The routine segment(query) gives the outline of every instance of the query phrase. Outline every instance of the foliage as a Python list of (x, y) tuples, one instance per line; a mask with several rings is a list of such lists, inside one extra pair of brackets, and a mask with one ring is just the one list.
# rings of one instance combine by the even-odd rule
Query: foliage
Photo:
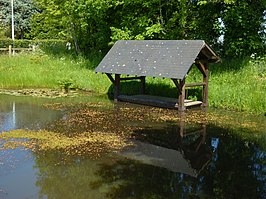
[(91, 48), (98, 49), (102, 49), (106, 48), (108, 41), (108, 36), (109, 28), (105, 20), (106, 17), (108, 19), (106, 11), (109, 1), (105, 1), (99, 0), (89, 1), (81, 0), (77, 1), (73, 0), (69, 1), (55, 1), (35, 0), (36, 4), (42, 11), (34, 16), (32, 22), (36, 28), (32, 30), (32, 34), (34, 38), (63, 38), (72, 41), (75, 45), (76, 51), (82, 50), (84, 52), (89, 52)]
[(33, 16), (32, 23), (35, 28), (30, 32), (34, 38), (63, 38), (72, 41), (75, 45), (76, 51), (88, 52), (101, 50), (105, 53), (108, 48), (108, 44), (111, 45), (117, 40), (122, 39), (203, 39), (210, 43), (217, 51), (229, 57), (238, 56), (245, 56), (257, 52), (262, 52), (265, 48), (265, 33), (263, 24), (265, 23), (265, 13), (264, 9), (266, 5), (265, 0), (259, 0), (253, 3), (248, 0), (239, 1), (233, 0), (217, 0), (207, 1), (203, 0), (193, 1), (178, 0), (180, 1), (142, 0), (127, 0), (123, 1), (119, 0), (86, 0), (57, 1), (33, 0), (41, 11)]
[[(13, 3), (14, 9), (14, 22), (15, 34), (16, 38), (21, 38), (21, 39), (30, 37), (28, 33), (29, 33), (31, 27), (30, 20), (31, 16), (35, 13), (36, 13), (36, 9), (33, 4), (31, 0), (14, 0), (14, 5)], [(11, 1), (4, 0), (0, 0), (0, 4), (1, 8), (0, 13), (0, 20), (2, 17), (3, 29), (4, 27), (8, 27), (10, 28), (6, 30), (6, 35), (11, 35)]]
[(222, 19), (225, 27), (224, 30), (224, 51), (225, 55), (230, 56), (249, 56), (253, 53), (258, 53), (262, 54), (265, 53), (265, 39), (265, 30), (262, 24), (265, 23), (265, 13), (266, 1), (257, 1), (244, 0), (240, 1), (237, 1), (233, 4), (224, 5)]
[[(66, 49), (66, 41), (64, 40), (48, 39), (50, 40), (31, 40), (23, 39), (11, 41), (13, 40), (9, 38), (3, 38), (5, 39), (0, 39), (0, 48), (6, 48), (10, 45), (14, 46), (15, 47), (27, 48), (30, 46), (34, 46), (32, 45), (38, 46), (44, 50), (47, 49), (55, 49), (61, 47), (61, 52), (62, 50)], [(62, 48), (63, 46), (63, 49)]]
[[(235, 0), (217, 0), (207, 1), (203, 0), (193, 1), (184, 1), (186, 0), (172, 1), (150, 0), (149, 1), (139, 0), (135, 1), (129, 0), (122, 1), (118, 0), (113, 1), (109, 0), (81, 0), (59, 1), (33, 0), (34, 4), (29, 0), (17, 0), (14, 5), (16, 14), (15, 17), (17, 35), (25, 36), (29, 38), (42, 39), (62, 39), (70, 41), (74, 44), (76, 52), (107, 51), (108, 45), (112, 45), (116, 40), (123, 39), (202, 39), (207, 41), (219, 52), (228, 57), (241, 56), (245, 56), (254, 53), (263, 53), (265, 49), (265, 9), (266, 4), (265, 0), (259, 0), (252, 3), (248, 0), (237, 1)], [(10, 2), (1, 0), (0, 4), (4, 8), (0, 13), (3, 19), (4, 25), (2, 29), (10, 23)]]

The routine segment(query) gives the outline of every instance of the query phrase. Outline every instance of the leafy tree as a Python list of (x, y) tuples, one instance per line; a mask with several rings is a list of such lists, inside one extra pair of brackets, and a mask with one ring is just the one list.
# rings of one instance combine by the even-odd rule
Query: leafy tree
[[(250, 0), (176, 0), (118, 0), (77, 0), (61, 1), (33, 0), (41, 11), (33, 16), (32, 23), (34, 27), (31, 32), (33, 38), (65, 38), (73, 41), (77, 51), (80, 50), (84, 52), (103, 50), (107, 50), (109, 45), (120, 39), (203, 39), (207, 41), (217, 50), (219, 50), (227, 56), (245, 56), (255, 52), (262, 52), (265, 47), (265, 32), (262, 25), (265, 21), (265, 14), (266, 0), (260, 0), (252, 1)], [(222, 36), (225, 40), (218, 40)]]
[(266, 6), (266, 0), (258, 0), (254, 1), (248, 0), (240, 0), (242, 1), (237, 1), (233, 4), (229, 4), (225, 5), (223, 10), (222, 17), (225, 26), (224, 33), (224, 54), (231, 56), (244, 56), (249, 55), (253, 53), (259, 53), (265, 51), (265, 43), (262, 41), (265, 36), (265, 32), (263, 32), (263, 28), (262, 24), (265, 23), (265, 18), (264, 14)]
[[(18, 38), (27, 38), (29, 37), (28, 33), (30, 29), (30, 19), (32, 15), (36, 12), (36, 10), (31, 0), (14, 0), (14, 20), (15, 36)], [(2, 24), (3, 27), (9, 27), (9, 32), (11, 29), (11, 1), (4, 0), (0, 0), (0, 4), (1, 8), (0, 13), (0, 17)], [(9, 35), (11, 35), (10, 32)]]
[(33, 16), (32, 22), (36, 28), (32, 32), (33, 37), (38, 38), (63, 38), (72, 40), (74, 43), (78, 52), (80, 48), (84, 52), (88, 51), (92, 48), (97, 49), (101, 49), (106, 47), (108, 42), (110, 29), (107, 23), (108, 18), (106, 12), (108, 8), (108, 4), (113, 1), (93, 0), (80, 0), (58, 1), (35, 0), (36, 4), (41, 11), (37, 14)]

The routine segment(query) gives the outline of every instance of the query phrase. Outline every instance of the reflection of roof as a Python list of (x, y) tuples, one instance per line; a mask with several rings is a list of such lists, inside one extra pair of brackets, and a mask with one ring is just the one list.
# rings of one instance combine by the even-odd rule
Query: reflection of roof
[(194, 61), (198, 60), (206, 62), (217, 62), (221, 60), (210, 47), (202, 40), (119, 40), (114, 45), (101, 62), (96, 69), (96, 72), (100, 72), (114, 74), (119, 74), (143, 76), (162, 77), (181, 79), (183, 79), (188, 72)]
[(165, 148), (163, 147), (137, 141), (135, 142), (134, 143), (134, 147), (127, 149), (120, 153), (124, 156), (131, 159), (137, 160), (145, 164), (161, 167), (165, 168), (171, 171), (176, 172), (183, 173), (189, 175), (193, 177), (197, 177), (198, 173), (198, 171), (192, 168), (190, 165), (189, 161), (185, 159), (181, 152), (176, 150)]

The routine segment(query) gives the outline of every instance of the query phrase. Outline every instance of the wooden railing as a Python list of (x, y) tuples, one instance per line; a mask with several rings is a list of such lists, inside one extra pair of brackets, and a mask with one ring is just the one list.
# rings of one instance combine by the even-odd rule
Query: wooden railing
[(28, 48), (13, 48), (10, 44), (8, 48), (0, 48), (0, 51), (8, 51), (9, 56), (14, 55), (16, 51), (30, 51), (35, 52), (36, 48), (37, 47), (33, 45), (32, 47)]

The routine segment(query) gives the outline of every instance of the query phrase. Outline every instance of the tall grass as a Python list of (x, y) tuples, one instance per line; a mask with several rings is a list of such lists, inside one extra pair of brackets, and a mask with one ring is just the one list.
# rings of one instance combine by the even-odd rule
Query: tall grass
[[(59, 88), (69, 83), (70, 87), (88, 90), (99, 93), (105, 93), (112, 92), (112, 85), (108, 78), (104, 75), (95, 73), (94, 69), (102, 58), (102, 54), (94, 54), (88, 57), (78, 56), (71, 54), (67, 55), (58, 53), (52, 55), (46, 52), (40, 51), (34, 54), (23, 54), (10, 57), (3, 55), (0, 56), (0, 88)], [(252, 60), (248, 59), (225, 61), (223, 63), (210, 66), (209, 91), (209, 105), (213, 107), (232, 109), (257, 113), (261, 113), (265, 114), (266, 110), (266, 61), (264, 57), (258, 60)], [(177, 97), (177, 90), (172, 81), (168, 79), (152, 78), (148, 76), (146, 89), (148, 94)], [(122, 84), (122, 92), (130, 94), (138, 93), (140, 83), (129, 81)], [(195, 66), (188, 75), (187, 82), (199, 82), (203, 78)], [(200, 98), (201, 90), (196, 88), (188, 91), (188, 97), (194, 99)]]
[(211, 69), (210, 83), (209, 90), (209, 102), (211, 106), (241, 110), (259, 113), (266, 113), (266, 60), (263, 58), (259, 60), (252, 60), (248, 59), (240, 60), (235, 60), (227, 61), (219, 65), (215, 69), (215, 65)]
[(4, 55), (0, 56), (0, 88), (59, 88), (63, 86), (68, 82), (72, 88), (84, 89), (102, 93), (107, 92), (107, 88), (102, 85), (107, 85), (111, 83), (105, 78), (99, 78), (92, 70), (88, 70), (88, 68), (92, 68), (95, 63), (95, 60), (86, 59), (81, 56), (76, 57), (70, 56), (49, 56), (43, 53), (38, 52), (37, 54), (27, 54), (17, 55), (10, 57)]

